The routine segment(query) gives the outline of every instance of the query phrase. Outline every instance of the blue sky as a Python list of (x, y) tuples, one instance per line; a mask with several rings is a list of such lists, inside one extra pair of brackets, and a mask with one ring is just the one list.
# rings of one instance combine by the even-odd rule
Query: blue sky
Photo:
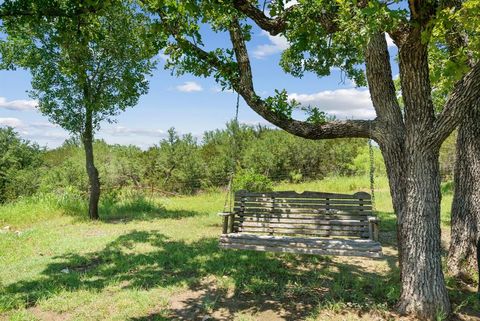
[[(113, 124), (103, 124), (96, 137), (105, 139), (109, 143), (132, 144), (145, 149), (159, 142), (169, 128), (174, 127), (181, 133), (192, 133), (199, 138), (204, 131), (223, 127), (234, 115), (236, 95), (230, 92), (222, 92), (213, 79), (204, 79), (186, 75), (178, 78), (170, 75), (170, 71), (164, 70), (162, 58), (150, 81), (150, 92), (141, 98), (138, 105), (117, 116), (117, 122)], [(329, 114), (342, 118), (373, 118), (374, 114), (367, 88), (358, 88), (349, 80), (342, 82), (341, 72), (333, 71), (330, 77), (319, 78), (311, 73), (306, 75), (300, 80), (284, 73), (278, 65), (281, 51), (288, 47), (287, 41), (281, 37), (273, 37), (255, 27), (253, 38), (249, 45), (256, 90), (262, 96), (273, 95), (275, 89), (286, 89), (291, 97), (303, 103), (319, 106)], [(0, 126), (12, 126), (25, 138), (51, 148), (58, 146), (70, 135), (58, 127), (52, 124), (35, 109), (35, 101), (30, 100), (27, 91), (31, 88), (29, 71), (17, 70), (15, 71), (0, 71)], [(241, 100), (239, 117), (241, 122), (251, 124), (259, 123), (268, 124), (257, 115)], [(209, 35), (205, 41), (209, 48), (230, 46), (226, 37), (216, 37)], [(398, 70), (393, 60), (397, 49), (388, 38), (394, 75), (398, 74)]]

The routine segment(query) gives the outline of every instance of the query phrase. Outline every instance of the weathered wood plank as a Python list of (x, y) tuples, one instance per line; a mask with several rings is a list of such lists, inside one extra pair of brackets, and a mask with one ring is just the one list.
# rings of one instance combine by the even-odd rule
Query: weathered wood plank
[(353, 210), (349, 211), (334, 209), (308, 209), (286, 208), (274, 208), (273, 210), (270, 208), (252, 208), (248, 207), (244, 208), (234, 207), (235, 212), (248, 213), (261, 213), (265, 212), (272, 213), (287, 213), (310, 214), (317, 214), (340, 215), (344, 215), (342, 214), (349, 215), (372, 215), (372, 211), (368, 210), (363, 211)]
[(266, 216), (252, 217), (247, 217), (245, 216), (241, 218), (236, 216), (235, 221), (240, 222), (257, 222), (262, 223), (267, 222), (276, 223), (304, 224), (327, 225), (352, 226), (365, 226), (369, 225), (368, 220), (364, 221), (356, 220), (337, 220), (333, 219), (329, 220), (323, 219), (318, 219), (314, 217), (306, 219), (306, 218), (299, 219), (295, 218), (296, 219), (281, 217), (270, 217)]
[[(352, 250), (377, 252), (381, 251), (381, 247), (380, 243), (372, 241), (368, 242), (343, 242), (348, 240), (329, 239), (293, 238), (281, 238), (277, 237), (263, 238), (259, 236), (256, 237), (230, 237), (230, 235), (222, 235), (219, 242), (226, 243), (246, 244), (255, 245), (275, 246), (296, 247), (316, 248), (327, 249)], [(256, 235), (248, 235), (252, 236)]]
[(311, 220), (324, 220), (328, 221), (331, 220), (346, 221), (350, 220), (363, 222), (367, 222), (369, 215), (367, 214), (356, 215), (340, 214), (322, 214), (310, 213), (306, 214), (288, 213), (267, 213), (263, 212), (261, 213), (240, 213), (239, 215), (245, 219), (250, 218), (254, 219), (259, 218), (259, 219), (266, 218), (276, 219)]
[(309, 238), (294, 236), (279, 236), (263, 235), (259, 235), (244, 233), (234, 233), (232, 234), (222, 234), (221, 237), (227, 237), (231, 239), (257, 239), (274, 240), (297, 241), (301, 241), (307, 239), (312, 242), (329, 243), (354, 244), (366, 245), (374, 243), (376, 244), (380, 244), (379, 242), (373, 241), (369, 239), (350, 239), (332, 238), (310, 237)]
[(382, 254), (379, 252), (370, 252), (347, 250), (320, 249), (298, 248), (279, 247), (267, 246), (252, 245), (242, 244), (237, 244), (221, 243), (219, 247), (231, 249), (250, 250), (270, 252), (289, 253), (319, 255), (349, 256), (369, 257), (374, 258), (381, 258)]
[(363, 192), (359, 192), (353, 195), (347, 194), (329, 193), (306, 191), (299, 193), (292, 191), (263, 192), (257, 192), (237, 191), (235, 194), (236, 197), (264, 197), (287, 198), (318, 198), (341, 199), (371, 199), (371, 196), (367, 193)]
[(354, 226), (332, 225), (305, 224), (293, 224), (279, 223), (264, 221), (266, 222), (242, 222), (240, 226), (245, 229), (251, 227), (279, 228), (284, 229), (293, 229), (316, 230), (322, 230), (343, 231), (356, 231), (363, 232), (368, 231), (368, 226)]
[(347, 231), (325, 230), (321, 230), (297, 229), (292, 229), (270, 228), (252, 227), (248, 227), (236, 226), (236, 229), (238, 232), (253, 233), (282, 234), (308, 235), (325, 236), (352, 236), (368, 238), (369, 236), (368, 232), (356, 231)]
[[(368, 200), (361, 201), (359, 200), (344, 200), (328, 199), (330, 200), (324, 199), (305, 199), (283, 198), (275, 198), (276, 203), (299, 204), (318, 204), (341, 205), (359, 205), (361, 204), (366, 205), (370, 205), (372, 201)], [(272, 202), (272, 198), (236, 198), (234, 202), (256, 203), (267, 203)]]
[(264, 208), (285, 209), (306, 209), (310, 210), (321, 209), (339, 210), (348, 211), (371, 211), (373, 206), (365, 206), (353, 205), (349, 206), (339, 205), (314, 204), (301, 204), (279, 203), (244, 203), (244, 207), (249, 209), (256, 208), (260, 208), (260, 209)]

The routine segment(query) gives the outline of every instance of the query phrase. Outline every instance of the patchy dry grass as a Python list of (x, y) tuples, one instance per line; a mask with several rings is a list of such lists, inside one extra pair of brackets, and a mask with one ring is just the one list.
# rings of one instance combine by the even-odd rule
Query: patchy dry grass
[[(399, 278), (396, 257), (394, 221), (385, 180), (380, 180), (377, 195), (377, 208), (382, 220), (381, 240), (384, 245), (385, 259), (379, 260), (346, 257), (306, 256), (239, 251), (225, 251), (218, 248), (217, 238), (221, 229), (221, 220), (215, 213), (222, 209), (224, 194), (212, 193), (189, 197), (153, 198), (136, 197), (102, 205), (102, 221), (92, 223), (83, 219), (80, 212), (81, 204), (69, 203), (53, 204), (51, 199), (23, 200), (16, 204), (0, 207), (0, 222), (11, 227), (0, 235), (0, 320), (200, 320), (209, 318), (222, 320), (398, 320), (394, 305), (399, 295)], [(277, 189), (349, 192), (368, 189), (368, 180), (364, 178), (340, 178), (296, 185), (284, 184)], [(472, 290), (448, 280), (455, 309), (464, 320), (476, 320), (480, 307)], [(448, 228), (448, 209), (451, 199), (448, 195), (444, 200), (442, 215), (444, 227)]]

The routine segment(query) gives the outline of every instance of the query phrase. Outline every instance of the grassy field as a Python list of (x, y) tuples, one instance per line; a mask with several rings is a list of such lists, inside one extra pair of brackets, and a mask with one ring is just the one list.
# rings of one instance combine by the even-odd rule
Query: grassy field
[[(124, 198), (119, 201), (108, 200), (102, 203), (101, 222), (88, 222), (83, 215), (85, 208), (79, 200), (47, 196), (25, 199), (0, 208), (0, 320), (242, 320), (397, 320), (394, 305), (399, 295), (399, 276), (396, 260), (394, 218), (386, 180), (379, 178), (376, 207), (382, 221), (381, 230), (381, 241), (384, 245), (385, 259), (378, 260), (342, 257), (319, 257), (239, 251), (225, 251), (218, 248), (217, 239), (221, 231), (221, 219), (215, 214), (222, 209), (225, 195), (221, 193), (208, 193), (191, 197), (147, 198), (139, 196)], [(276, 190), (310, 190), (352, 193), (361, 190), (368, 191), (368, 178), (339, 178), (301, 184), (280, 184)], [(456, 311), (463, 320), (476, 320), (480, 311), (473, 289), (461, 286), (448, 279), (448, 285)], [(451, 195), (446, 192), (442, 205), (442, 224), (448, 238), (448, 219)]]

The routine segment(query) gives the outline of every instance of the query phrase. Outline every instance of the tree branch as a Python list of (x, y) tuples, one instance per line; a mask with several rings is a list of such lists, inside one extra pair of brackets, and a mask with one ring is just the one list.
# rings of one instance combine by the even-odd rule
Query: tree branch
[(294, 10), (297, 5), (295, 5), (285, 10), (285, 12), (280, 16), (276, 18), (271, 18), (265, 15), (263, 11), (259, 9), (248, 0), (234, 0), (233, 4), (235, 8), (246, 15), (257, 23), (263, 30), (268, 31), (272, 35), (277, 35), (285, 30), (287, 26), (286, 20), (285, 18), (288, 13)]
[(255, 93), (252, 74), (248, 53), (240, 26), (238, 20), (234, 20), (229, 28), (230, 36), (233, 46), (237, 62), (236, 66), (237, 70), (232, 69), (232, 64), (225, 63), (214, 54), (203, 49), (197, 45), (181, 37), (174, 26), (170, 25), (168, 20), (165, 16), (162, 11), (157, 9), (157, 12), (160, 16), (163, 22), (181, 50), (190, 53), (224, 75), (231, 85), (234, 90), (240, 94), (251, 108), (266, 120), (288, 132), (294, 135), (310, 139), (356, 138), (368, 138), (375, 135), (375, 130), (376, 122), (369, 120), (356, 120), (334, 121), (323, 124), (318, 124), (301, 121), (288, 118), (272, 110), (270, 106)]
[(388, 126), (399, 125), (404, 126), (403, 118), (399, 104), (393, 80), (389, 53), (385, 35), (384, 33), (379, 33), (371, 36), (365, 53), (366, 69), (366, 73), (371, 97), (376, 113), (381, 121), (388, 123)]
[[(271, 18), (264, 14), (264, 12), (251, 3), (253, 2), (246, 0), (234, 0), (233, 4), (235, 8), (253, 20), (259, 27), (268, 32), (273, 36), (283, 32), (287, 29), (288, 15), (298, 9), (300, 5), (294, 5), (288, 8), (279, 16), (275, 18)], [(315, 14), (315, 20), (319, 22), (328, 34), (334, 33), (339, 30), (338, 26), (335, 20), (337, 15), (333, 12), (323, 11)]]
[(239, 78), (238, 84), (234, 84), (234, 88), (245, 100), (252, 109), (265, 119), (275, 125), (294, 135), (310, 139), (325, 139), (351, 137), (358, 137), (369, 138), (374, 131), (375, 122), (367, 120), (332, 121), (325, 124), (317, 124), (291, 119), (279, 114), (273, 110), (255, 92), (253, 83), (250, 63), (246, 46), (238, 20), (234, 20), (229, 29), (231, 39), (238, 64)]
[(467, 113), (468, 108), (477, 108), (474, 106), (480, 106), (480, 62), (477, 62), (469, 72), (459, 81), (458, 81), (449, 97), (441, 114), (436, 121), (431, 135), (431, 139), (434, 144), (440, 145), (461, 122)]

